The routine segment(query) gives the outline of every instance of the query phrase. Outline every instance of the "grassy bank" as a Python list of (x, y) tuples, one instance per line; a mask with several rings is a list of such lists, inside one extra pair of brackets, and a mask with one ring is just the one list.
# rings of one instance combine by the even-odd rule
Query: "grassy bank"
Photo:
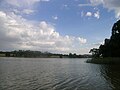
[(0, 57), (5, 57), (5, 54), (0, 54)]
[(89, 63), (102, 64), (120, 64), (120, 58), (114, 58), (110, 57), (108, 58), (95, 58), (89, 59), (85, 62)]

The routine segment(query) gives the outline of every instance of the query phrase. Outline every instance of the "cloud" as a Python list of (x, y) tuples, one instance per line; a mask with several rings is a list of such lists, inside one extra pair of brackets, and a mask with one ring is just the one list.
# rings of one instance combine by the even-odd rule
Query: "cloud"
[(30, 21), (23, 18), (23, 17), (12, 12), (8, 14), (2, 11), (0, 11), (0, 42), (1, 42), (0, 46), (0, 50), (6, 50), (23, 49), (38, 50), (42, 51), (46, 51), (64, 53), (68, 53), (72, 51), (77, 52), (81, 52), (78, 49), (81, 45), (86, 43), (88, 41), (85, 39), (80, 37), (76, 37), (67, 35), (63, 36), (59, 34), (60, 33), (55, 30), (54, 26), (53, 26), (45, 21), (37, 22), (34, 23)]
[(12, 11), (16, 14), (22, 15), (23, 14), (29, 15), (35, 12), (37, 10), (29, 9), (24, 9), (20, 10), (16, 9), (12, 9)]
[(93, 43), (93, 46), (98, 47), (99, 47), (99, 46), (104, 44), (104, 41), (101, 42)]
[(24, 9), (22, 12), (22, 13), (27, 14), (35, 13), (34, 12), (34, 10), (28, 9)]
[(79, 42), (83, 43), (83, 44), (87, 42), (87, 40), (83, 38), (78, 37)]
[[(108, 11), (114, 11), (115, 15), (116, 18), (120, 18), (120, 1), (118, 0), (88, 0), (88, 3), (84, 4), (79, 4), (77, 5), (81, 7), (88, 6), (93, 6), (91, 7), (96, 6), (102, 5), (104, 8), (108, 9)], [(98, 15), (96, 13), (95, 17), (96, 16), (96, 14), (98, 19)]]
[(88, 0), (89, 2), (85, 4), (81, 4), (81, 3), (77, 5), (80, 7), (92, 6), (96, 6), (101, 4), (105, 1), (103, 0)]
[(90, 0), (90, 4), (93, 6), (96, 6), (101, 4), (105, 1), (103, 0)]
[(100, 13), (98, 11), (94, 13), (94, 18), (95, 16), (98, 20), (100, 17)]
[(91, 17), (92, 16), (92, 12), (88, 12), (87, 11), (86, 16)]
[(118, 0), (89, 0), (90, 3), (86, 4), (81, 4), (78, 6), (95, 6), (102, 5), (103, 7), (108, 9), (109, 11), (112, 10), (114, 11), (115, 15), (116, 18), (120, 18), (120, 1)]
[(81, 13), (81, 17), (85, 16), (88, 17), (94, 17), (98, 19), (100, 18), (100, 14), (99, 11), (95, 11), (97, 12), (86, 12), (86, 13), (85, 15), (82, 11)]
[(109, 10), (114, 10), (115, 14), (116, 19), (117, 18), (120, 18), (120, 1), (118, 0), (104, 0), (104, 4), (103, 2), (104, 7), (108, 9)]
[(58, 19), (58, 16), (52, 16), (53, 19), (56, 20)]
[(3, 0), (0, 4), (4, 11), (9, 12), (9, 11), (12, 12), (10, 11), (14, 12), (13, 11), (17, 14), (21, 14), (19, 15), (24, 14), (31, 14), (37, 11), (35, 9), (37, 5), (37, 4), (43, 2), (48, 2), (51, 0)]
[(35, 4), (39, 2), (47, 2), (51, 0), (6, 0), (4, 1), (11, 5), (18, 7), (30, 7)]
[(94, 6), (91, 4), (78, 4), (79, 7), (83, 7), (90, 6)]

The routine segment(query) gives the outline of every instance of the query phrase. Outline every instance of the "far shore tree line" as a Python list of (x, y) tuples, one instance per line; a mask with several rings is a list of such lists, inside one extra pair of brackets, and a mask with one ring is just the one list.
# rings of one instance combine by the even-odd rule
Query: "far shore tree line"
[(110, 38), (111, 39), (107, 39), (107, 37), (104, 41), (104, 44), (99, 46), (98, 50), (97, 48), (95, 48), (91, 49), (90, 52), (91, 54), (92, 52), (93, 57), (120, 57), (120, 20), (119, 20), (115, 23), (114, 24), (112, 28), (112, 34)]
[(87, 58), (92, 56), (90, 55), (86, 55), (88, 54), (82, 55), (77, 55), (76, 53), (72, 54), (73, 53), (65, 54), (56, 54), (48, 52), (35, 51), (27, 50), (17, 50), (13, 51), (8, 51), (10, 52), (4, 51), (0, 51), (0, 56), (3, 57), (20, 57), (33, 58)]

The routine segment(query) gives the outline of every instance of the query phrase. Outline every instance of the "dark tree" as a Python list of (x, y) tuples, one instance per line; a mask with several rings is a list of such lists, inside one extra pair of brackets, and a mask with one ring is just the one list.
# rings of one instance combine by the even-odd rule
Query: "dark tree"
[(95, 57), (99, 57), (99, 49), (95, 48), (94, 48), (92, 49), (91, 49), (89, 53), (92, 53), (92, 56)]
[(110, 38), (111, 39), (105, 39), (104, 44), (102, 45), (100, 45), (99, 49), (91, 49), (91, 53), (92, 52), (94, 56), (109, 57), (120, 57), (120, 20), (118, 21), (113, 25), (112, 30), (112, 34)]

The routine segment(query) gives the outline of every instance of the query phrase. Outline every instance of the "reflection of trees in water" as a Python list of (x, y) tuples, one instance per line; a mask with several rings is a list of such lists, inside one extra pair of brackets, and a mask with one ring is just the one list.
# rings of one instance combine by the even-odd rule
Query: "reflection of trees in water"
[(102, 65), (101, 68), (101, 73), (102, 75), (106, 80), (110, 85), (111, 83), (110, 87), (114, 90), (120, 90), (120, 66), (118, 65)]

